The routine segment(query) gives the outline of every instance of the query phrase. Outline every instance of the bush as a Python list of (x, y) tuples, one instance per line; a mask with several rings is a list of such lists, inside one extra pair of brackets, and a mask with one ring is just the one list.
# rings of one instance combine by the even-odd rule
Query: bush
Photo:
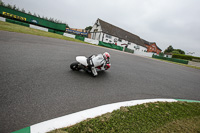
[(192, 59), (195, 59), (200, 60), (200, 57), (191, 56), (189, 55), (177, 54), (173, 54), (172, 57), (173, 58), (183, 59), (192, 61)]

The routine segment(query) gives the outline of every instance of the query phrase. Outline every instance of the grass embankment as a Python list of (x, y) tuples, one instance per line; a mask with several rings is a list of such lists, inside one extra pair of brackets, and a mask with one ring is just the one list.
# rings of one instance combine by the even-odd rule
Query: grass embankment
[(84, 42), (76, 39), (71, 38), (61, 35), (53, 33), (43, 31), (27, 27), (19, 25), (6, 22), (4, 22), (0, 21), (0, 30), (14, 32), (16, 32), (20, 33), (29, 34), (41, 36), (54, 38), (66, 40), (71, 41), (79, 42), (83, 43)]
[(112, 113), (108, 113), (98, 117), (92, 119), (88, 119), (70, 127), (55, 130), (50, 132), (51, 133), (84, 133), (88, 132), (101, 133), (129, 133), (136, 132), (134, 133), (143, 132), (181, 132), (200, 133), (200, 103), (178, 102), (169, 103), (165, 102), (157, 102), (155, 103), (151, 103), (133, 106), (131, 107), (122, 107), (118, 110), (113, 111)]

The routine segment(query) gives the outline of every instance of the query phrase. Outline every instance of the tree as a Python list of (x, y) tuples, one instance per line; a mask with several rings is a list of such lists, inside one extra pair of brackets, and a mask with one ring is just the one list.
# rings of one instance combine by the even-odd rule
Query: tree
[(175, 50), (170, 53), (174, 54), (180, 54), (179, 51)]
[(163, 54), (165, 53), (161, 52), (160, 51), (159, 56), (163, 56), (162, 57), (165, 55)]
[(29, 11), (28, 14), (31, 15), (33, 14)]
[(5, 6), (4, 2), (1, 0), (0, 1), (0, 5)]
[(13, 7), (13, 8), (15, 11), (17, 7), (16, 6), (15, 4)]
[(92, 28), (92, 26), (89, 26), (85, 28), (86, 31), (90, 31)]
[(23, 8), (22, 7), (21, 12), (26, 13), (25, 9)]
[(170, 53), (175, 54), (185, 54), (185, 52), (183, 50), (179, 49), (175, 49), (170, 45), (164, 52), (164, 54)]
[(174, 51), (174, 48), (170, 45), (164, 52), (164, 54), (168, 53), (172, 53), (170, 52)]
[(177, 51), (181, 54), (184, 54), (185, 56), (185, 52), (183, 50), (179, 49), (174, 49)]
[(12, 5), (8, 4), (7, 7), (8, 8), (12, 9), (13, 8)]

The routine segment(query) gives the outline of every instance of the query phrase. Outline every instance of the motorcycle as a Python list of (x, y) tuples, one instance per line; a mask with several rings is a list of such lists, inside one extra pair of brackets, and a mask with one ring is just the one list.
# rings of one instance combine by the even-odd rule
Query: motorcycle
[[(96, 77), (98, 74), (96, 70), (102, 70), (101, 68), (102, 66), (93, 67), (89, 67), (90, 65), (88, 64), (93, 64), (92, 60), (92, 56), (88, 58), (84, 56), (77, 56), (76, 58), (76, 62), (72, 63), (70, 66), (71, 69), (75, 71), (78, 71), (83, 70), (90, 74), (94, 77)], [(107, 67), (106, 71), (108, 69)]]
[[(76, 58), (76, 62), (72, 63), (70, 66), (71, 69), (75, 71), (78, 71), (83, 70), (95, 77), (98, 75), (96, 71), (93, 70), (97, 68), (94, 68), (92, 69), (88, 67), (88, 58), (87, 58), (84, 56), (77, 56)], [(89, 60), (90, 62), (92, 61), (90, 60)]]

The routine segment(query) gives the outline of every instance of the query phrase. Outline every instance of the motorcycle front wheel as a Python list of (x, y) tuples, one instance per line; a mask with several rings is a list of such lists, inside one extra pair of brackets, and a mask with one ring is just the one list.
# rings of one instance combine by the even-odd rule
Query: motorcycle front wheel
[(79, 63), (77, 62), (75, 62), (71, 64), (70, 67), (71, 69), (75, 71), (78, 71), (82, 68), (79, 68)]

